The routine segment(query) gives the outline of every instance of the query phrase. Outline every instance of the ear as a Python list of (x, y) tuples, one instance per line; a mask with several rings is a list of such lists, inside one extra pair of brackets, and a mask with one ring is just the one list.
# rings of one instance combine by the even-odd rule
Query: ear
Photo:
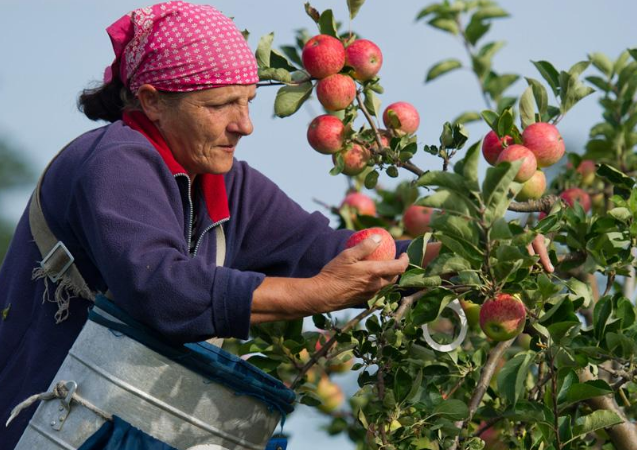
[(138, 89), (137, 96), (142, 109), (146, 116), (153, 122), (158, 121), (162, 115), (164, 107), (163, 103), (161, 101), (159, 92), (152, 86), (148, 84), (144, 84)]

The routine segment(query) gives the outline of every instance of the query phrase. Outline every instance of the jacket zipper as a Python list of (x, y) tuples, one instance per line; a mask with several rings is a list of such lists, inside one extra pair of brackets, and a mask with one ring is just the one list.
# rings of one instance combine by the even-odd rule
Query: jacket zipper
[[(229, 220), (228, 218), (224, 218), (224, 219), (214, 223), (206, 228), (202, 233), (198, 240), (193, 253), (192, 256), (196, 256), (199, 247), (205, 234), (212, 229), (217, 226), (219, 226)], [(220, 249), (216, 249), (217, 252)]]
[(192, 231), (193, 225), (194, 211), (192, 199), (191, 194), (191, 181), (189, 176), (185, 173), (178, 173), (173, 176), (185, 176), (187, 180), (188, 186), (189, 215), (189, 219), (187, 237), (187, 245), (188, 251), (191, 257), (195, 257), (203, 238), (205, 234), (216, 226), (220, 225), (228, 221), (230, 218), (225, 218), (212, 224), (205, 229), (202, 233), (198, 240), (191, 255), (190, 250), (192, 238)]
[(189, 220), (187, 228), (187, 248), (190, 255), (190, 246), (192, 238), (192, 229), (194, 214), (194, 210), (191, 195), (191, 181), (189, 176), (185, 173), (178, 173), (174, 175), (175, 179), (178, 176), (182, 176), (186, 177), (188, 185), (188, 189), (187, 194), (189, 205)]

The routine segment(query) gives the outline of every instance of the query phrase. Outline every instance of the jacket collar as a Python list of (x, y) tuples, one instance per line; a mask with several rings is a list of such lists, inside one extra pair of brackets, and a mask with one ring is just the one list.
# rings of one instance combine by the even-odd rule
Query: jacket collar
[[(140, 111), (129, 111), (123, 113), (123, 122), (131, 128), (139, 132), (146, 137), (156, 150), (159, 152), (165, 163), (173, 175), (182, 174), (187, 174), (186, 170), (175, 160), (172, 152), (161, 134), (154, 124)], [(202, 190), (208, 213), (213, 223), (227, 220), (230, 216), (227, 196), (224, 178), (222, 174), (204, 174), (199, 176)]]

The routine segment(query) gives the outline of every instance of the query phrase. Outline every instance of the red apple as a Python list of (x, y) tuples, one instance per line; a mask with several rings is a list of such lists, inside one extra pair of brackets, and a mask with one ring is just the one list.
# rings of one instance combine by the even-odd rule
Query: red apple
[(539, 122), (530, 125), (525, 128), (522, 134), (523, 144), (533, 152), (536, 157), (538, 168), (547, 167), (552, 165), (562, 158), (565, 152), (565, 144), (557, 128), (553, 124)]
[(537, 199), (541, 198), (544, 193), (546, 189), (546, 178), (544, 173), (540, 170), (537, 170), (530, 179), (525, 182), (522, 188), (518, 193), (515, 198), (519, 201), (526, 201), (532, 199)]
[(303, 66), (312, 77), (320, 79), (339, 72), (343, 67), (345, 63), (345, 50), (341, 41), (334, 37), (322, 34), (313, 37), (306, 43), (302, 51), (302, 58)]
[(352, 192), (346, 196), (341, 205), (341, 207), (344, 205), (348, 205), (350, 208), (355, 210), (361, 215), (376, 216), (376, 206), (374, 201), (368, 196), (362, 193), (358, 192)]
[(316, 94), (319, 101), (327, 111), (336, 111), (345, 109), (352, 103), (356, 95), (356, 85), (352, 78), (346, 75), (338, 74), (333, 74), (318, 81), (316, 88)]
[(346, 49), (346, 60), (345, 65), (353, 68), (354, 72), (353, 76), (360, 81), (365, 81), (374, 77), (379, 71), (382, 65), (383, 59), (382, 54), (378, 46), (369, 40), (359, 39), (350, 44)]
[[(342, 173), (349, 176), (354, 176), (359, 174), (367, 167), (367, 163), (371, 157), (371, 153), (370, 150), (358, 144), (354, 143), (348, 146), (343, 152), (344, 168)], [(333, 155), (333, 161), (336, 162), (336, 155)]]
[(582, 185), (587, 186), (592, 185), (595, 179), (596, 167), (595, 161), (591, 160), (583, 160), (579, 165), (576, 170), (577, 172), (581, 174), (582, 178)]
[(578, 203), (581, 205), (585, 212), (589, 212), (591, 208), (591, 199), (588, 193), (583, 190), (579, 188), (571, 188), (561, 192), (560, 196), (568, 205), (572, 207), (576, 201)]
[(341, 149), (343, 145), (345, 127), (341, 120), (334, 116), (330, 115), (321, 115), (312, 120), (308, 128), (307, 135), (307, 139), (313, 149), (323, 154), (332, 154)]
[(508, 294), (499, 294), (495, 298), (486, 300), (481, 307), (480, 312), (480, 326), (484, 333), (490, 338), (496, 341), (503, 341), (511, 339), (521, 333), (524, 328), (526, 319), (526, 312), (524, 304), (519, 298)]
[(319, 410), (326, 413), (331, 413), (340, 407), (344, 400), (344, 395), (340, 387), (326, 376), (324, 376), (318, 383), (316, 391), (317, 396), (319, 397), (322, 403), (318, 407)]
[(394, 239), (389, 232), (382, 228), (375, 227), (358, 231), (351, 235), (346, 244), (346, 248), (351, 248), (373, 235), (378, 235), (382, 238), (379, 246), (371, 253), (363, 260), (370, 261), (385, 261), (395, 259), (396, 255), (396, 247)]
[(514, 144), (506, 148), (501, 152), (496, 161), (496, 165), (502, 162), (513, 162), (522, 159), (523, 162), (514, 180), (518, 182), (524, 182), (531, 178), (535, 173), (537, 169), (537, 163), (534, 154), (527, 148), (521, 145)]
[(386, 107), (383, 114), (383, 122), (387, 128), (393, 128), (391, 119), (390, 121), (389, 111), (392, 111), (398, 118), (400, 122), (400, 127), (395, 129), (397, 131), (408, 134), (412, 134), (416, 132), (419, 126), (420, 120), (419, 114), (415, 107), (409, 103), (405, 102), (395, 102)]
[(434, 209), (429, 207), (414, 205), (410, 205), (405, 211), (403, 215), (403, 222), (405, 229), (409, 235), (416, 237), (430, 231), (429, 225)]
[(490, 165), (495, 166), (498, 157), (504, 148), (514, 144), (514, 141), (512, 137), (507, 135), (500, 139), (494, 131), (490, 131), (483, 139), (482, 152), (485, 159)]

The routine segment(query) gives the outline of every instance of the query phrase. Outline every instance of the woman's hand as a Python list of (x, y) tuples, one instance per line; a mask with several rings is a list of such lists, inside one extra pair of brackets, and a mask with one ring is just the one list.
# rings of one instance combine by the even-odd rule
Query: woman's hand
[(409, 264), (407, 254), (402, 254), (398, 259), (387, 261), (364, 261), (363, 259), (374, 251), (380, 243), (372, 236), (354, 247), (344, 250), (326, 265), (317, 276), (307, 279), (266, 277), (262, 284), (254, 291), (251, 312), (251, 323), (257, 323), (269, 321), (295, 319), (319, 313), (324, 313), (359, 305), (372, 297), (383, 287), (396, 282), (398, 276), (405, 272)]
[(554, 272), (554, 268), (550, 260), (546, 246), (545, 241), (544, 235), (538, 234), (534, 239), (531, 244), (528, 245), (527, 248), (530, 255), (538, 255), (541, 263), (546, 271), (550, 273)]
[(364, 261), (365, 257), (372, 253), (379, 245), (380, 237), (374, 235), (359, 244), (342, 252), (325, 266), (321, 272), (314, 279), (318, 290), (322, 295), (324, 303), (320, 308), (324, 307), (330, 310), (336, 310), (358, 305), (374, 296), (380, 289), (397, 281), (399, 275), (405, 272), (409, 263), (407, 255), (403, 253), (398, 259), (387, 261)]

